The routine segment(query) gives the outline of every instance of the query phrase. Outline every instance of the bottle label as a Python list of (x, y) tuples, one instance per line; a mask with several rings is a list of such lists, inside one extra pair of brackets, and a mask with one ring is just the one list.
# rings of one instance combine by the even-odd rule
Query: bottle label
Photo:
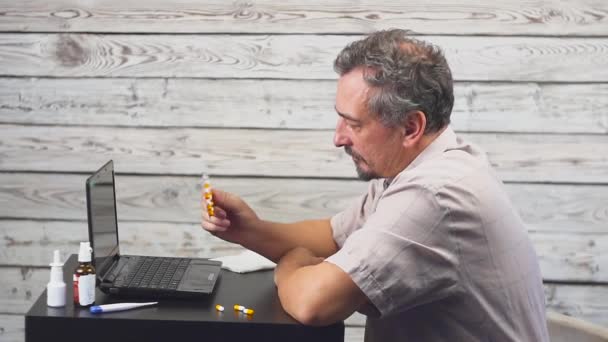
[(95, 301), (95, 284), (96, 278), (94, 274), (80, 276), (74, 275), (74, 298), (76, 303), (82, 306), (87, 306), (93, 304)]
[(78, 304), (79, 303), (78, 286), (78, 282), (79, 276), (76, 274), (74, 274), (73, 277), (73, 291), (74, 303)]

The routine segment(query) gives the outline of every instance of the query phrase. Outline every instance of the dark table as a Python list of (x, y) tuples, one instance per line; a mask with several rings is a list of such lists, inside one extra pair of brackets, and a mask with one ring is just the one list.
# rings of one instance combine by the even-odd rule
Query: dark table
[[(75, 307), (72, 300), (72, 272), (77, 264), (76, 255), (71, 255), (64, 265), (64, 274), (67, 290), (67, 305), (62, 308), (51, 308), (46, 305), (46, 290), (38, 299), (25, 316), (25, 334), (27, 342), (70, 341), (88, 342), (103, 341), (167, 341), (171, 342), (194, 341), (231, 341), (248, 342), (252, 341), (329, 342), (344, 340), (344, 325), (340, 323), (325, 327), (311, 327), (300, 324), (288, 315), (281, 307), (274, 284), (272, 271), (262, 271), (244, 274), (235, 273), (223, 270), (213, 293), (208, 297), (200, 299), (181, 299), (171, 300), (163, 299), (155, 306), (119, 312), (96, 314), (91, 314), (88, 308)], [(95, 305), (123, 302), (143, 302), (148, 300), (127, 300), (111, 297), (97, 289)], [(232, 310), (235, 303), (255, 310), (255, 315), (249, 316)], [(225, 312), (215, 311), (215, 304), (225, 306)]]

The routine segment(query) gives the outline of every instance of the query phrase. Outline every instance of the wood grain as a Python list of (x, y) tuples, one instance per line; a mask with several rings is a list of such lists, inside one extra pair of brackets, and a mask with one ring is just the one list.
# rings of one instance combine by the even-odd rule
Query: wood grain
[(24, 316), (20, 315), (0, 314), (0, 339), (4, 342), (23, 342), (25, 338), (25, 327)]
[[(345, 45), (362, 36), (324, 35), (319, 36), (301, 35), (209, 35), (205, 36), (187, 35), (142, 35), (62, 34), (20, 34), (8, 33), (0, 35), (0, 75), (21, 76), (82, 77), (154, 77), (243, 78), (322, 79), (336, 79), (331, 66), (336, 55)], [(443, 48), (456, 80), (466, 81), (608, 82), (608, 38), (560, 38), (428, 36), (423, 38)]]
[[(452, 125), (460, 135), (484, 148), (523, 220), (539, 256), (549, 309), (608, 327), (608, 123), (608, 3), (603, 0), (513, 0), (490, 4), (473, 0), (445, 3), (423, 1), (313, 0), (307, 2), (263, 0), (242, 1), (198, 0), (159, 1), (0, 0), (0, 249), (0, 341), (24, 341), (24, 314), (48, 282), (48, 263), (54, 249), (75, 254), (79, 242), (87, 239), (84, 179), (107, 160), (115, 159), (122, 253), (211, 257), (234, 254), (242, 249), (203, 232), (198, 223), (198, 178), (203, 169), (211, 172), (215, 186), (241, 195), (266, 219), (288, 221), (331, 216), (367, 187), (357, 180), (351, 159), (333, 146), (335, 79), (332, 64), (337, 53), (348, 43), (373, 30), (395, 27), (408, 28), (418, 37), (443, 47), (456, 81)], [(346, 342), (363, 342), (365, 317), (357, 313), (346, 320)]]
[[(352, 178), (356, 176), (350, 157), (332, 145), (333, 131), (195, 129), (169, 128), (165, 129), (121, 128), (48, 127), (0, 125), (0, 171), (29, 171), (82, 172), (91, 173), (109, 159), (115, 159), (117, 173), (182, 174), (198, 175), (205, 169), (211, 174), (227, 176), (240, 175), (303, 177), (337, 177)], [(460, 136), (482, 147), (503, 181), (547, 182), (608, 183), (608, 135), (466, 134)]]
[[(210, 258), (236, 254), (242, 251), (242, 247), (219, 239), (204, 231), (199, 224), (169, 223), (139, 221), (141, 222), (119, 222), (119, 233), (121, 253), (126, 254), (142, 254), (156, 256), (176, 256)], [(0, 220), (0, 231), (4, 238), (0, 243), (3, 247), (3, 251), (0, 255), (0, 264), (7, 265), (45, 266), (49, 264), (54, 250), (59, 249), (65, 255), (78, 252), (78, 246), (81, 241), (88, 241), (88, 229), (86, 221), (24, 221)]]
[(124, 2), (117, 0), (86, 2), (75, 0), (60, 0), (49, 3), (41, 0), (20, 1), (2, 0), (0, 6), (3, 10), (0, 30), (6, 31), (115, 32), (147, 32), (240, 33), (244, 32), (261, 33), (364, 33), (372, 30), (399, 27), (407, 28), (420, 33), (431, 34), (552, 35), (605, 35), (608, 10), (604, 2), (596, 0), (580, 0), (564, 2), (553, 0), (539, 2), (515, 0), (491, 3), (468, 0), (449, 3), (416, 0), (407, 2), (397, 1), (376, 2), (369, 0), (353, 2), (345, 0), (320, 0), (303, 2), (265, 0), (228, 2), (219, 0), (182, 0), (169, 2), (158, 0)]
[[(331, 216), (345, 208), (351, 200), (363, 194), (367, 188), (367, 183), (352, 180), (241, 178), (213, 178), (213, 186), (240, 195), (265, 219), (286, 222)], [(507, 183), (505, 189), (530, 231), (562, 233), (605, 233), (608, 220), (608, 186), (593, 185), (529, 184)], [(53, 220), (86, 220), (86, 211), (84, 184), (86, 175), (26, 174), (0, 173), (0, 201), (5, 204), (0, 207), (0, 217), (11, 217), (20, 219)], [(143, 220), (165, 222), (198, 223), (200, 219), (199, 212), (199, 177), (146, 176), (133, 176), (118, 174), (115, 178), (120, 221), (139, 221)]]
[(604, 285), (571, 285), (545, 284), (546, 305), (548, 309), (557, 312), (582, 319), (586, 321), (604, 326), (608, 326), (608, 302), (605, 301), (608, 299), (608, 287)]
[[(551, 281), (608, 282), (608, 255), (608, 232), (593, 233), (567, 232), (540, 232), (530, 231), (530, 237), (538, 254), (542, 275), (545, 280)], [(214, 257), (235, 254), (242, 248), (220, 240), (203, 231), (199, 223), (171, 223), (142, 221), (134, 222), (119, 220), (119, 234), (122, 252), (133, 254), (174, 255), (196, 257)], [(66, 252), (77, 251), (79, 242), (88, 240), (86, 221), (54, 221), (0, 220), (0, 245), (3, 251), (0, 255), (0, 264), (9, 265), (29, 265), (44, 266), (48, 264), (54, 250), (59, 249)]]
[[(0, 78), (0, 123), (71, 125), (142, 126), (155, 127), (220, 127), (310, 129), (334, 129), (337, 115), (333, 111), (336, 83), (332, 80), (251, 80), (177, 79), (120, 79), (112, 78), (70, 79)], [(608, 134), (608, 95), (608, 84), (476, 83), (460, 82), (455, 84), (455, 103), (452, 115), (452, 125), (456, 130), (465, 132), (595, 133)]]

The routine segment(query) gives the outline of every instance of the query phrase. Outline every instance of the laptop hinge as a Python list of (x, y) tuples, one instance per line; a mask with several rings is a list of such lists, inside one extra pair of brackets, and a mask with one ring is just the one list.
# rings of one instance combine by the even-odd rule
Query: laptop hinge
[(115, 255), (114, 258), (115, 259), (112, 263), (112, 264), (103, 275), (99, 275), (98, 279), (99, 279), (100, 283), (112, 283), (114, 280), (116, 275), (114, 274), (114, 270), (117, 269), (118, 265), (121, 264), (121, 258), (117, 255)]

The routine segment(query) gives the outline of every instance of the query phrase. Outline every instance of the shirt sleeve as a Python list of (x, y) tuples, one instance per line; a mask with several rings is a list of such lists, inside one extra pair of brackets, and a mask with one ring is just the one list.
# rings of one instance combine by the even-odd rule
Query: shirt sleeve
[(396, 191), (387, 191), (380, 200), (374, 213), (370, 215), (362, 227), (346, 237), (342, 248), (336, 253), (325, 260), (336, 265), (349, 275), (376, 308), (382, 316), (404, 311), (412, 307), (437, 300), (446, 297), (458, 289), (457, 252), (452, 244), (446, 223), (448, 212), (440, 207), (431, 191), (419, 185), (407, 185)]
[(382, 186), (379, 180), (373, 180), (369, 183), (367, 193), (352, 201), (346, 209), (333, 216), (330, 221), (334, 240), (339, 248), (342, 247), (347, 237), (357, 230), (361, 228), (367, 218), (371, 213), (375, 203), (380, 197)]

